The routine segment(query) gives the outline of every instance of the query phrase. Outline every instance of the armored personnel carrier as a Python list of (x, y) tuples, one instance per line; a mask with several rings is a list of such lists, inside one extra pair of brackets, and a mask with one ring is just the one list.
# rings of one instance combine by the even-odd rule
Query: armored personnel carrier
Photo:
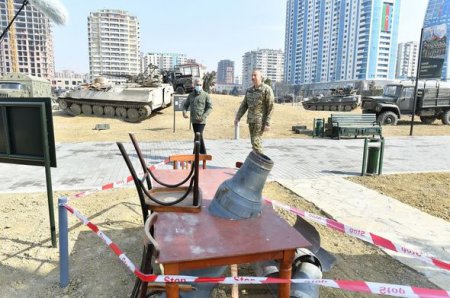
[(112, 85), (106, 78), (102, 77), (96, 78), (92, 84), (84, 85), (79, 89), (70, 91), (57, 100), (61, 109), (67, 114), (75, 116), (82, 114), (87, 115), (113, 117), (117, 117), (128, 122), (139, 122), (149, 117), (153, 111), (171, 105), (174, 91), (172, 85), (161, 83), (162, 80), (160, 75), (155, 73), (156, 68), (150, 67), (151, 71), (148, 75), (145, 73), (137, 75), (123, 75), (107, 74), (108, 76), (123, 77), (127, 79), (125, 84)]
[(302, 103), (304, 108), (307, 110), (330, 111), (351, 111), (360, 105), (360, 96), (356, 94), (358, 90), (351, 87), (342, 88), (330, 89), (331, 93), (327, 96), (316, 96)]

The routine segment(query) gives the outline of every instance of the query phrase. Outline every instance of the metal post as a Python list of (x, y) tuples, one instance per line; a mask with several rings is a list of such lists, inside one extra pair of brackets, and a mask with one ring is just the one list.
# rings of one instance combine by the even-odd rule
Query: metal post
[[(412, 113), (412, 117), (410, 127), (410, 136), (414, 135), (413, 134), (414, 119), (416, 110), (417, 99), (418, 87), (418, 83), (420, 76), (421, 69), (422, 49), (423, 33), (423, 29), (422, 27), (421, 31), (419, 47), (418, 62), (415, 84), (414, 93), (414, 97)], [(425, 88), (424, 91), (425, 93)]]
[(381, 175), (382, 173), (383, 164), (384, 152), (384, 141), (385, 143), (384, 137), (381, 137), (381, 142), (380, 147), (381, 145), (380, 151), (379, 164), (379, 168), (378, 175)]
[[(198, 205), (199, 197), (199, 184), (198, 186), (199, 180), (199, 157), (200, 145), (200, 141), (196, 140), (194, 144), (195, 159), (194, 164), (195, 169), (194, 170), (194, 175), (193, 179), (194, 179), (193, 199), (193, 206), (197, 206)], [(200, 139), (201, 136), (199, 132), (196, 135), (196, 139)]]
[(324, 138), (325, 134), (325, 124), (326, 126), (325, 122), (325, 118), (322, 118), (322, 124), (321, 137)]
[(314, 117), (313, 122), (312, 137), (314, 138), (315, 137), (316, 129), (316, 117), (315, 119)]
[(175, 133), (176, 119), (176, 105), (174, 102), (173, 106), (174, 108), (173, 125), (173, 133)]
[(364, 142), (363, 158), (362, 167), (361, 176), (364, 176), (366, 173), (367, 154), (368, 148), (368, 138), (366, 138), (365, 137)]
[(67, 197), (59, 197), (58, 200), (58, 207), (59, 229), (59, 243), (60, 265), (60, 287), (64, 288), (68, 286), (69, 282), (69, 265), (68, 242), (68, 224), (67, 211), (64, 206), (68, 201)]
[(42, 139), (44, 147), (44, 159), (45, 165), (46, 181), (48, 202), (50, 222), (51, 237), (52, 247), (57, 248), (56, 237), (56, 231), (54, 215), (53, 195), (51, 177), (51, 172), (50, 157), (48, 140), (47, 136), (48, 136), (47, 120), (45, 110), (45, 106), (43, 103), (41, 106), (41, 121), (42, 130), (43, 134)]

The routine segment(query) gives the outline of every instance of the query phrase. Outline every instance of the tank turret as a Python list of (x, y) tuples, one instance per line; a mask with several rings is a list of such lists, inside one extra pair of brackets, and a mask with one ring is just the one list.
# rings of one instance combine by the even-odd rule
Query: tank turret
[[(61, 109), (69, 115), (76, 116), (81, 114), (89, 116), (110, 117), (117, 117), (129, 122), (139, 122), (149, 117), (153, 111), (171, 105), (174, 91), (171, 84), (162, 83), (162, 79), (155, 66), (150, 65), (145, 72), (136, 75), (104, 73), (102, 77), (95, 78), (92, 83), (83, 85), (78, 89), (69, 91), (65, 96), (58, 98), (58, 102)], [(105, 77), (125, 78), (126, 82), (122, 84), (113, 84)]]

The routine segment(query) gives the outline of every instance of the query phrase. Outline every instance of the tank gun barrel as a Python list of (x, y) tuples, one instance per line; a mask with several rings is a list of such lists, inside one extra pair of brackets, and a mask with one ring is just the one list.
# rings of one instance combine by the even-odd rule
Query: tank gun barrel
[(122, 74), (106, 73), (102, 73), (101, 76), (117, 77), (121, 78), (125, 78), (129, 79), (133, 77), (132, 75), (126, 74)]

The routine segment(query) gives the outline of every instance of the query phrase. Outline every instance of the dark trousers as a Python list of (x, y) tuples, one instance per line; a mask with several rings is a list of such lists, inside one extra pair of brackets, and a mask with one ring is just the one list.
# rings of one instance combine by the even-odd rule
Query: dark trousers
[[(200, 132), (200, 154), (207, 154), (206, 151), (206, 149), (203, 138), (203, 133), (205, 126), (205, 124), (201, 124), (193, 123), (192, 126), (193, 126), (194, 134), (198, 132), (199, 134)], [(194, 142), (195, 140), (195, 135), (194, 137)]]

